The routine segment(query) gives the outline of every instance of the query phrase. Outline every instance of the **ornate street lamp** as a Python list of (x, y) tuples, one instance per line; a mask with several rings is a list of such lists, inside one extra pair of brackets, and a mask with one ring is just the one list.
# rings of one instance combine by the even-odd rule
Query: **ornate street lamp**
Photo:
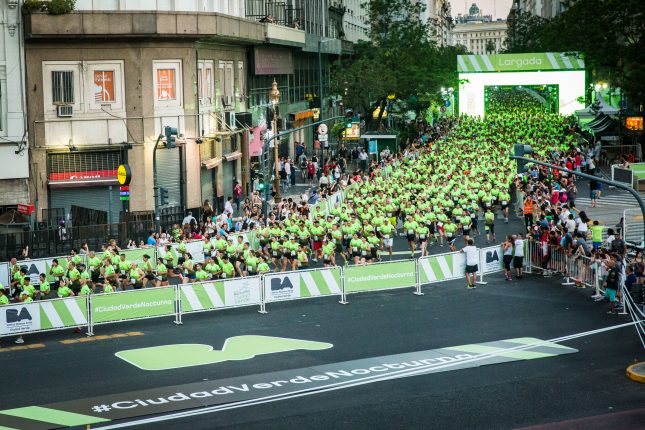
[(278, 144), (279, 146), (278, 131), (278, 118), (277, 109), (279, 102), (281, 93), (279, 91), (277, 82), (274, 78), (271, 89), (268, 94), (269, 99), (273, 107), (273, 119), (274, 145), (274, 163), (275, 167), (274, 186), (276, 191), (275, 202), (278, 203), (281, 201), (280, 183), (279, 157)]

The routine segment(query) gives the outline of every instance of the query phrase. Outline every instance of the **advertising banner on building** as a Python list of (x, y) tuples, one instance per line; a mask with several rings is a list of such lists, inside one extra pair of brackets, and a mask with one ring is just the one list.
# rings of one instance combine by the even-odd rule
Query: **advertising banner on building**
[(359, 266), (348, 266), (345, 270), (345, 289), (346, 293), (377, 290), (404, 287), (411, 287), (416, 285), (416, 265), (414, 261), (404, 261), (398, 262)]
[(253, 305), (259, 305), (261, 301), (261, 289), (259, 277), (246, 278), (181, 285), (180, 289), (181, 293), (181, 304), (182, 312), (193, 312), (216, 309)]
[(161, 287), (163, 288), (155, 288), (109, 294), (101, 294), (92, 296), (91, 301), (92, 323), (99, 323), (171, 315), (175, 314), (175, 288)]
[(307, 298), (328, 295), (341, 294), (340, 268), (332, 268), (313, 271), (291, 272), (267, 275), (265, 277), (265, 302), (283, 301), (303, 298)]
[(86, 325), (88, 321), (87, 316), (87, 297), (72, 297), (68, 298), (34, 302), (26, 304), (21, 303), (0, 307), (0, 335), (14, 335), (42, 330), (48, 330)]
[(426, 284), (460, 278), (464, 276), (466, 264), (465, 254), (457, 252), (448, 254), (435, 256), (424, 257), (419, 259), (420, 269), (420, 284)]

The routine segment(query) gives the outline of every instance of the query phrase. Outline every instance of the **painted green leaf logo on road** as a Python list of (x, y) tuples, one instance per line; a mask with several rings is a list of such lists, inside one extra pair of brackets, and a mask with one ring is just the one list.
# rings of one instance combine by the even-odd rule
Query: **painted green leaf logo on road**
[(215, 364), (228, 361), (249, 360), (259, 355), (300, 350), (322, 350), (332, 348), (333, 344), (321, 342), (276, 337), (253, 335), (230, 337), (225, 342), (222, 350), (215, 350), (212, 346), (203, 344), (177, 344), (127, 350), (114, 353), (117, 357), (143, 370), (166, 370), (178, 368)]

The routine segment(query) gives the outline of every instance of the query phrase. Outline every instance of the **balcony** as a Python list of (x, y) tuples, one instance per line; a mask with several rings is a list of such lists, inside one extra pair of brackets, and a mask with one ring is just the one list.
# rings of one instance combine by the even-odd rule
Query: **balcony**
[(124, 38), (137, 38), (160, 37), (196, 39), (208, 37), (216, 39), (220, 38), (241, 43), (255, 44), (265, 42), (265, 27), (260, 23), (231, 16), (214, 13), (116, 11), (92, 12), (77, 11), (66, 15), (51, 15), (43, 13), (25, 14), (26, 39), (37, 39), (82, 37), (93, 38), (115, 37)]
[(306, 36), (305, 31), (298, 29), (276, 24), (268, 23), (266, 25), (266, 39), (268, 43), (298, 47), (304, 47), (306, 42)]

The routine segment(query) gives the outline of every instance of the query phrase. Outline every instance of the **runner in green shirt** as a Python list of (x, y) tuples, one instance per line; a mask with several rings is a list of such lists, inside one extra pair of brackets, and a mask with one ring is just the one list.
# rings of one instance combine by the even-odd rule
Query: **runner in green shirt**
[(9, 300), (5, 293), (5, 291), (4, 287), (0, 287), (0, 306), (9, 304)]
[(421, 256), (422, 257), (427, 255), (427, 248), (430, 231), (426, 224), (420, 224), (416, 229), (420, 246)]
[(380, 233), (382, 238), (383, 244), (383, 250), (387, 250), (389, 253), (389, 259), (392, 260), (393, 242), (394, 227), (390, 222), (389, 217), (380, 227)]
[(496, 241), (494, 226), (495, 216), (496, 215), (492, 212), (492, 208), (488, 207), (486, 210), (484, 217), (485, 222), (486, 240), (486, 244), (490, 243), (491, 235), (493, 243), (497, 242)]
[(260, 261), (258, 257), (256, 251), (250, 250), (247, 257), (245, 259), (245, 276), (255, 276), (258, 272), (258, 266)]
[(67, 281), (64, 279), (62, 279), (58, 288), (57, 294), (59, 298), (63, 298), (70, 297), (75, 295), (73, 291), (69, 287)]
[(235, 268), (233, 264), (229, 261), (228, 255), (224, 254), (222, 258), (222, 262), (221, 266), (222, 272), (221, 277), (224, 279), (230, 279), (234, 277), (235, 272)]
[(143, 280), (145, 277), (145, 273), (138, 267), (137, 263), (132, 262), (130, 268), (127, 274), (126, 282), (127, 280), (127, 285), (131, 285), (135, 289), (139, 289), (143, 288)]
[(92, 283), (95, 285), (99, 283), (101, 274), (100, 272), (101, 262), (101, 258), (95, 255), (93, 251), (88, 252), (87, 265), (89, 271)]
[(51, 287), (49, 282), (47, 282), (46, 278), (46, 274), (42, 273), (41, 273), (39, 279), (40, 277), (40, 281), (39, 290), (40, 291), (39, 298), (42, 299), (48, 299), (51, 292)]
[(218, 264), (217, 264), (213, 258), (207, 258), (205, 262), (204, 270), (210, 274), (211, 278), (212, 279), (218, 279), (221, 272), (221, 269)]
[(298, 268), (299, 270), (306, 269), (307, 269), (309, 265), (309, 261), (307, 255), (305, 251), (305, 247), (301, 246), (300, 247), (297, 254), (297, 260)]
[(456, 233), (458, 228), (456, 224), (449, 218), (443, 227), (446, 235), (446, 240), (449, 247), (452, 252), (456, 252), (455, 239), (456, 241)]
[(260, 256), (259, 259), (260, 263), (258, 265), (258, 273), (260, 274), (264, 274), (270, 272), (270, 270), (269, 266), (266, 262), (264, 258), (265, 257)]
[(599, 249), (602, 245), (603, 241), (603, 237), (602, 233), (606, 227), (599, 224), (599, 220), (594, 220), (592, 224), (589, 228), (591, 232), (591, 236), (593, 249)]
[(73, 291), (76, 296), (80, 291), (81, 286), (80, 279), (80, 272), (73, 261), (68, 262), (68, 269), (67, 276), (70, 282), (69, 285)]
[(114, 293), (114, 289), (110, 282), (106, 280), (103, 284), (103, 290), (102, 292), (106, 294), (109, 293)]
[(53, 259), (52, 264), (49, 271), (49, 275), (53, 278), (53, 285), (54, 289), (58, 289), (60, 284), (64, 277), (65, 273), (65, 269), (59, 264), (58, 259)]
[(403, 229), (409, 244), (410, 252), (410, 258), (414, 258), (415, 249), (416, 231), (419, 226), (417, 222), (413, 220), (412, 215), (408, 215), (406, 220), (403, 225)]
[(211, 279), (211, 275), (202, 267), (202, 264), (198, 263), (194, 266), (196, 266), (196, 270), (195, 275), (196, 282), (203, 282), (208, 280)]

